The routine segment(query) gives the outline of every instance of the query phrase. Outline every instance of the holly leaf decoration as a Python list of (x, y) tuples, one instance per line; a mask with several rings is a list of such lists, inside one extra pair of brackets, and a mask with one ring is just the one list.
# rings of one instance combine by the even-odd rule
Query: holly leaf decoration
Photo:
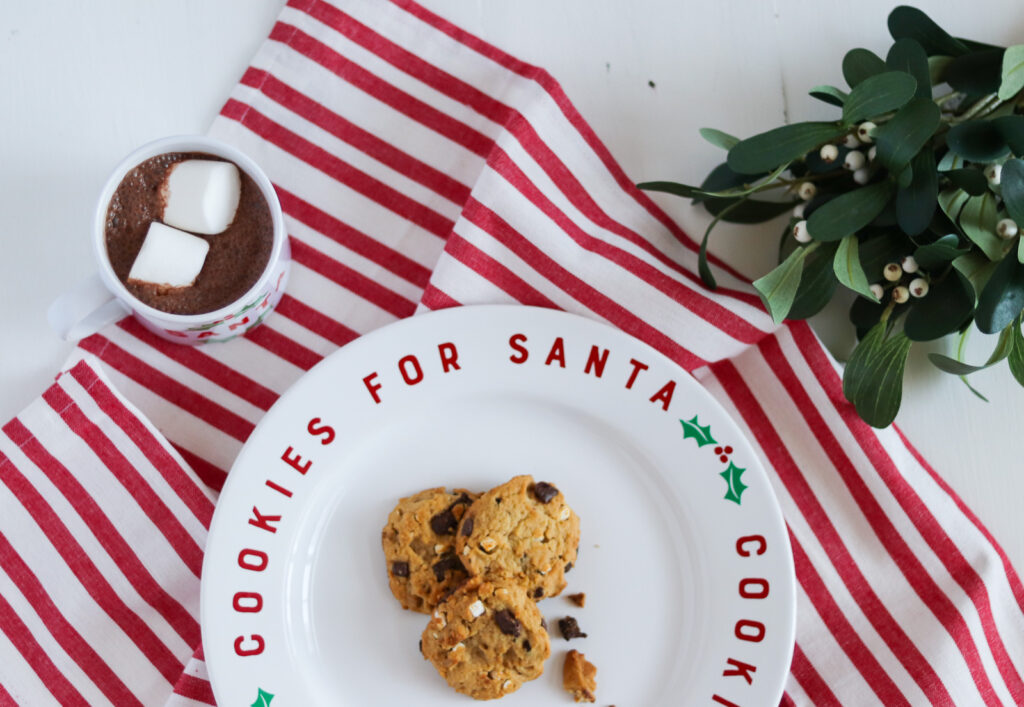
[(741, 477), (746, 469), (736, 467), (731, 461), (728, 468), (719, 475), (727, 482), (727, 492), (724, 499), (734, 501), (737, 505), (741, 505), (741, 499), (742, 493), (749, 487), (741, 482)]
[(262, 688), (258, 688), (258, 695), (255, 702), (250, 707), (269, 707), (274, 695), (265, 691)]
[(684, 431), (684, 439), (692, 438), (696, 441), (699, 447), (702, 447), (709, 444), (715, 444), (716, 440), (711, 436), (710, 429), (710, 425), (701, 427), (698, 422), (698, 415), (690, 420), (680, 420)]

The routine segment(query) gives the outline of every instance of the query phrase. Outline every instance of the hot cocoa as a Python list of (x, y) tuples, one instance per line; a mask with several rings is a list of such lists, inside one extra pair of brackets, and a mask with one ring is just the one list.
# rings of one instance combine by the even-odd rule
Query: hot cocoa
[(240, 186), (237, 207), (227, 227), (218, 233), (208, 234), (189, 230), (190, 226), (185, 224), (184, 232), (206, 241), (209, 248), (194, 280), (184, 284), (146, 281), (130, 274), (152, 224), (162, 222), (167, 198), (167, 178), (177, 164), (191, 160), (227, 162), (211, 154), (175, 152), (154, 156), (131, 169), (120, 182), (108, 207), (105, 226), (106, 251), (115, 274), (131, 294), (146, 304), (167, 313), (189, 315), (211, 312), (238, 300), (257, 282), (269, 260), (273, 242), (273, 223), (270, 209), (260, 189), (249, 175), (239, 168)]

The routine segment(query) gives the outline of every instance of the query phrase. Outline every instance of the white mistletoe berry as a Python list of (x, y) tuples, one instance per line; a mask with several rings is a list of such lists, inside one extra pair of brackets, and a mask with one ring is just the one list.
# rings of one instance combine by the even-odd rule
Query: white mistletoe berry
[(880, 284), (876, 283), (871, 285), (870, 285), (869, 289), (874, 296), (877, 300), (881, 300), (884, 294), (884, 287)]
[(898, 281), (902, 276), (903, 272), (902, 267), (897, 263), (893, 262), (886, 265), (883, 270), (883, 275), (886, 280), (892, 282)]
[(819, 155), (822, 161), (829, 164), (833, 162), (838, 158), (839, 152), (838, 147), (833, 144), (827, 144), (822, 146), (819, 152)]
[(928, 282), (923, 278), (914, 278), (909, 285), (909, 290), (911, 295), (916, 298), (924, 297), (928, 292), (929, 286)]
[(854, 171), (852, 176), (855, 183), (862, 185), (867, 184), (870, 178), (870, 172), (868, 168), (863, 167)]
[(852, 134), (848, 134), (844, 139), (843, 145), (847, 148), (852, 150), (857, 148), (861, 144), (856, 135)]
[(864, 121), (857, 127), (857, 137), (862, 143), (869, 144), (873, 141), (872, 136), (874, 131), (877, 126), (871, 121)]
[(910, 294), (907, 287), (901, 285), (894, 288), (892, 292), (892, 298), (896, 303), (901, 304), (908, 301)]
[(912, 255), (907, 255), (901, 262), (901, 266), (904, 272), (909, 273), (914, 273), (918, 271), (919, 267), (918, 263)]
[(847, 170), (853, 172), (864, 167), (866, 161), (864, 153), (858, 150), (851, 150), (845, 157), (843, 166)]
[(817, 187), (811, 182), (803, 182), (798, 186), (797, 193), (798, 196), (805, 201), (808, 201), (816, 195), (817, 191)]
[(984, 173), (987, 180), (990, 185), (995, 186), (1001, 184), (1001, 177), (1002, 165), (996, 164), (991, 164), (985, 169)]
[(809, 243), (812, 239), (807, 228), (807, 220), (802, 220), (794, 224), (792, 231), (794, 238), (800, 243)]
[(1018, 234), (1018, 224), (1013, 219), (1005, 218), (997, 222), (996, 229), (997, 234), (1003, 239), (1008, 239), (1012, 238)]
[(798, 203), (794, 208), (792, 212), (792, 217), (799, 219), (803, 219), (805, 210), (805, 203)]

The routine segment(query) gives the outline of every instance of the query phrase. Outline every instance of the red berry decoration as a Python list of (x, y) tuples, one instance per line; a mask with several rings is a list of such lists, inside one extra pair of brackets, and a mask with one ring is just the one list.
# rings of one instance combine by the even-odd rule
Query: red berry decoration
[(728, 460), (728, 456), (727, 456), (723, 454), (723, 455), (720, 456), (720, 460), (722, 463), (726, 463)]
[(726, 446), (724, 450), (724, 454), (729, 455), (733, 454), (733, 448), (730, 446)]
[(715, 448), (715, 454), (720, 455), (724, 454), (723, 453), (723, 448), (720, 446)]

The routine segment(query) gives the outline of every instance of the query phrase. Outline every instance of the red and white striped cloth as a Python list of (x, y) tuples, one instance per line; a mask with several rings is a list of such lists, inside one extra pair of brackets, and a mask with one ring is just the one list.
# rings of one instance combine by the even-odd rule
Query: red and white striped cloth
[(696, 278), (696, 246), (624, 174), (551, 77), (464, 32), (408, 0), (291, 0), (214, 125), (211, 133), (238, 146), (264, 167), (279, 192), (293, 243), (294, 267), (287, 295), (268, 322), (241, 340), (196, 349), (164, 343), (129, 319), (81, 342), (81, 356), (44, 396), (3, 429), (0, 448), (0, 704), (213, 704), (199, 645), (197, 612), (201, 551), (216, 489), (258, 418), (295, 379), (324, 356), (362, 333), (418, 311), (474, 303), (515, 302), (555, 307), (609, 322), (658, 348), (695, 374), (743, 426), (766, 465), (790, 528), (798, 579), (798, 642), (783, 704), (1024, 705), (1024, 586), (993, 538), (896, 428), (878, 432), (861, 423), (842, 396), (839, 370), (810, 329), (801, 322), (775, 328), (743, 278), (716, 262), (720, 290), (709, 294)]

